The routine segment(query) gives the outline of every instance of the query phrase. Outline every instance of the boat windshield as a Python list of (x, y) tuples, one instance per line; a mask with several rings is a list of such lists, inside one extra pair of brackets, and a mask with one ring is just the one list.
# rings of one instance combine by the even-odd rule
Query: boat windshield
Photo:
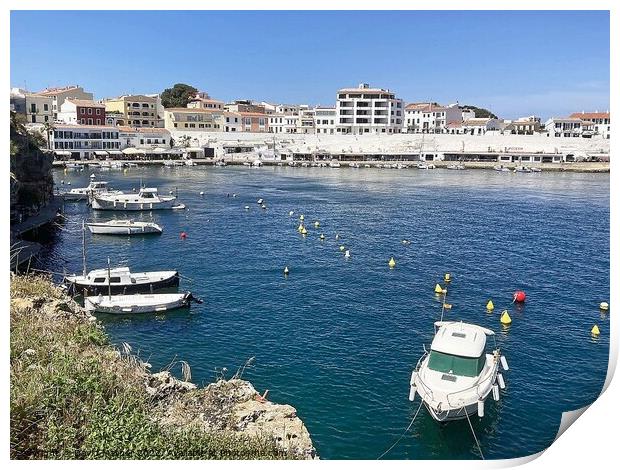
[(443, 353), (437, 351), (431, 350), (428, 362), (429, 369), (440, 372), (453, 374), (459, 376), (474, 377), (480, 374), (486, 359), (484, 354), (477, 358), (464, 357)]

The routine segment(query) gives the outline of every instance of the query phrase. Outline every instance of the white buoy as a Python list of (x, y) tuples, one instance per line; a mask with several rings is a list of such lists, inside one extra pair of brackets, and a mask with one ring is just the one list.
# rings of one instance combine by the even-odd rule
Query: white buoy
[(293, 216), (294, 212), (295, 211), (290, 210), (292, 211), (289, 211), (289, 216)]
[(170, 189), (169, 194), (173, 194), (173, 191), (171, 190)]
[(484, 401), (480, 400), (477, 403), (477, 412), (479, 417), (482, 418), (484, 417)]
[(246, 205), (245, 208), (245, 210), (249, 210), (250, 208), (250, 207)]
[(509, 365), (508, 367), (507, 361), (504, 355), (500, 357), (500, 362), (502, 366), (502, 368), (506, 371), (510, 370), (509, 369)]
[(90, 175), (91, 180), (92, 179), (96, 177), (94, 173)]
[(493, 385), (492, 390), (493, 397), (495, 401), (499, 401), (499, 388), (497, 385)]
[(497, 381), (499, 385), (499, 386), (502, 390), (505, 389), (505, 383), (503, 377), (501, 373), (498, 373), (497, 376)]
[(204, 195), (204, 191), (201, 191), (200, 194), (202, 197)]
[(350, 254), (349, 250), (346, 250), (345, 253), (345, 258), (350, 258)]
[(67, 185), (71, 185), (71, 182), (69, 181), (68, 180)]

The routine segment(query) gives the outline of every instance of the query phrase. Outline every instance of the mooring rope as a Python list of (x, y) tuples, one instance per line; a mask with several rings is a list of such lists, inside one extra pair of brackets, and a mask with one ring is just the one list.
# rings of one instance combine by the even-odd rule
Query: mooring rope
[(482, 460), (485, 460), (484, 456), (481, 449), (480, 445), (475, 433), (468, 414), (467, 413), (465, 409), (465, 407), (463, 407), (468, 422), (473, 436)]
[(407, 427), (395, 442), (384, 452), (377, 458), (377, 460), (381, 459), (383, 457), (395, 447), (405, 435), (409, 430), (413, 424), (422, 406), (423, 402), (424, 401), (420, 400), (420, 404), (418, 408), (411, 421)]

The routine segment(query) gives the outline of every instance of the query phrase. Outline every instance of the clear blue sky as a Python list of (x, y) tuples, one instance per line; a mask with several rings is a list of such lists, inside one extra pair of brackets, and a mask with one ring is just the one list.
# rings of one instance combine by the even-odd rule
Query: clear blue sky
[(609, 109), (609, 14), (605, 12), (415, 12), (332, 12), (86, 11), (12, 11), (11, 16), (11, 85), (37, 91), (47, 86), (79, 84), (99, 98), (129, 93), (155, 93), (182, 81), (223, 100), (247, 98), (275, 102), (334, 105), (336, 89), (365, 82), (394, 91), (407, 102), (432, 100), (444, 103), (457, 102), (487, 107), (506, 119), (532, 114), (545, 118), (582, 110)]

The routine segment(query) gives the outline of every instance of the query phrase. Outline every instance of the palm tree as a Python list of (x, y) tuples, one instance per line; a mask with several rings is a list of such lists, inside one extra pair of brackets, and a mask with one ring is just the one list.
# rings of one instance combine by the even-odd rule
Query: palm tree
[(46, 137), (48, 150), (51, 150), (51, 133), (55, 130), (55, 126), (54, 123), (46, 122), (45, 122), (43, 126), (43, 129)]

